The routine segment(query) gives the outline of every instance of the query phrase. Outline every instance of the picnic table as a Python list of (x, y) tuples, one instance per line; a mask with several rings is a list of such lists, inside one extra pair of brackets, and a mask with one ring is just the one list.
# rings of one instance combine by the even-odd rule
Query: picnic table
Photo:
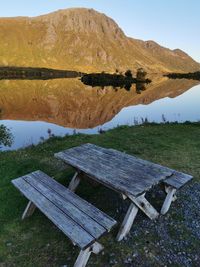
[(81, 173), (101, 184), (121, 194), (125, 200), (127, 197), (131, 203), (117, 236), (118, 241), (122, 240), (129, 232), (139, 209), (145, 213), (151, 220), (155, 219), (159, 216), (159, 212), (153, 207), (145, 197), (146, 192), (150, 190), (154, 186), (161, 183), (165, 184), (165, 190), (167, 194), (161, 210), (161, 214), (165, 214), (176, 197), (175, 195), (176, 191), (192, 179), (192, 176), (145, 160), (140, 159), (131, 155), (112, 149), (107, 149), (91, 144), (86, 144), (54, 154), (56, 158), (60, 159), (67, 164), (75, 168), (76, 172), (69, 185), (70, 191), (75, 191), (81, 180), (80, 175)]

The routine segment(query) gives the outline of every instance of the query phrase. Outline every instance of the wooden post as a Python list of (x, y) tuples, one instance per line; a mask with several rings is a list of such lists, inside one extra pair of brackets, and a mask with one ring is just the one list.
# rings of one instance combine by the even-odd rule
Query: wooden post
[(84, 267), (86, 266), (88, 261), (91, 254), (91, 253), (98, 254), (103, 250), (103, 246), (100, 243), (96, 242), (88, 248), (84, 250), (81, 250), (75, 263), (74, 267)]
[(22, 216), (22, 220), (23, 220), (28, 217), (32, 215), (36, 207), (33, 202), (29, 201), (24, 211)]
[(79, 173), (77, 172), (76, 172), (73, 177), (69, 185), (68, 189), (74, 192), (75, 192), (75, 191), (78, 186), (80, 182), (80, 178), (78, 177)]
[(117, 236), (117, 241), (121, 241), (129, 232), (131, 228), (135, 218), (138, 212), (138, 207), (133, 203), (131, 203), (129, 208), (124, 219), (120, 229)]
[(167, 192), (168, 190), (168, 192), (162, 207), (161, 209), (161, 213), (162, 215), (166, 214), (169, 209), (171, 204), (174, 199), (174, 195), (176, 191), (176, 189), (172, 187), (168, 187)]
[[(170, 190), (171, 186), (169, 186), (165, 185), (165, 191), (167, 195)], [(177, 197), (175, 193), (173, 196), (172, 202), (176, 201), (177, 199)]]
[(74, 265), (74, 267), (84, 267), (86, 266), (90, 256), (92, 252), (91, 247), (88, 248), (84, 250), (81, 250), (76, 261)]

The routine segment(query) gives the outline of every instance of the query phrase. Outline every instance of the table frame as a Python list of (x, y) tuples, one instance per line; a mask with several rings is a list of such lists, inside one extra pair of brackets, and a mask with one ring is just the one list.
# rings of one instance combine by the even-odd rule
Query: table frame
[[(129, 194), (126, 195), (119, 192), (117, 193), (120, 193), (124, 200), (125, 199), (129, 199), (131, 203), (126, 214), (122, 223), (119, 231), (117, 235), (117, 241), (121, 241), (129, 232), (133, 224), (139, 209), (148, 216), (151, 220), (155, 220), (159, 217), (159, 213), (148, 201), (145, 197), (146, 192), (137, 197), (132, 196)], [(75, 192), (81, 181), (80, 174), (84, 172), (77, 170), (72, 178), (68, 188), (72, 191)], [(169, 208), (171, 203), (168, 198), (172, 199), (171, 196), (172, 195), (170, 192), (170, 196), (169, 198), (168, 194), (164, 203), (165, 205), (165, 211), (167, 206), (169, 210)], [(92, 179), (92, 177), (88, 176), (86, 175), (88, 174), (83, 174), (88, 177)]]

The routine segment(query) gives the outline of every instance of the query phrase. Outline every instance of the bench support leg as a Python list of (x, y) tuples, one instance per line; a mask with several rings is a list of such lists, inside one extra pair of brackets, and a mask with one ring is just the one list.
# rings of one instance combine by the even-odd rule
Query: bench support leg
[(85, 250), (81, 250), (77, 259), (75, 263), (74, 267), (85, 267), (88, 261), (92, 251), (91, 250), (90, 246), (89, 248), (88, 248)]
[(168, 187), (167, 190), (167, 195), (164, 202), (162, 207), (161, 209), (161, 213), (162, 215), (166, 214), (169, 209), (172, 202), (173, 200), (174, 202), (175, 198), (176, 189), (172, 187)]
[(103, 246), (97, 242), (95, 242), (92, 246), (84, 250), (81, 250), (75, 263), (74, 267), (84, 267), (86, 266), (88, 261), (91, 254), (92, 253), (96, 254), (100, 253), (103, 249)]
[(124, 219), (120, 229), (117, 236), (117, 241), (121, 241), (129, 232), (131, 228), (136, 216), (138, 212), (138, 207), (133, 203), (131, 203), (129, 208)]
[(32, 215), (36, 207), (30, 200), (28, 204), (26, 207), (24, 213), (23, 211), (22, 220), (23, 220), (28, 217)]
[(137, 197), (134, 197), (129, 195), (130, 200), (140, 209), (152, 220), (156, 219), (157, 217), (158, 219), (159, 214), (155, 208), (149, 203), (145, 197), (145, 194), (142, 195)]
[(79, 173), (77, 172), (76, 172), (73, 177), (69, 185), (68, 189), (74, 192), (75, 192), (75, 191), (78, 186), (80, 182), (80, 178), (78, 177)]

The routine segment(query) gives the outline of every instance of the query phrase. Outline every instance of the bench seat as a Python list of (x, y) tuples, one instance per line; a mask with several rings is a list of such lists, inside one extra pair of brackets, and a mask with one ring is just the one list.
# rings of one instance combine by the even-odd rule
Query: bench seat
[[(116, 221), (89, 203), (84, 200), (68, 189), (41, 171), (37, 171), (11, 181), (13, 185), (30, 201), (24, 213), (23, 218), (27, 217), (33, 213), (35, 206), (50, 219), (70, 240), (82, 250), (82, 259), (84, 254), (83, 252), (92, 247), (99, 238), (111, 230), (116, 223)], [(77, 266), (86, 266), (81, 263), (83, 265), (74, 265)]]

